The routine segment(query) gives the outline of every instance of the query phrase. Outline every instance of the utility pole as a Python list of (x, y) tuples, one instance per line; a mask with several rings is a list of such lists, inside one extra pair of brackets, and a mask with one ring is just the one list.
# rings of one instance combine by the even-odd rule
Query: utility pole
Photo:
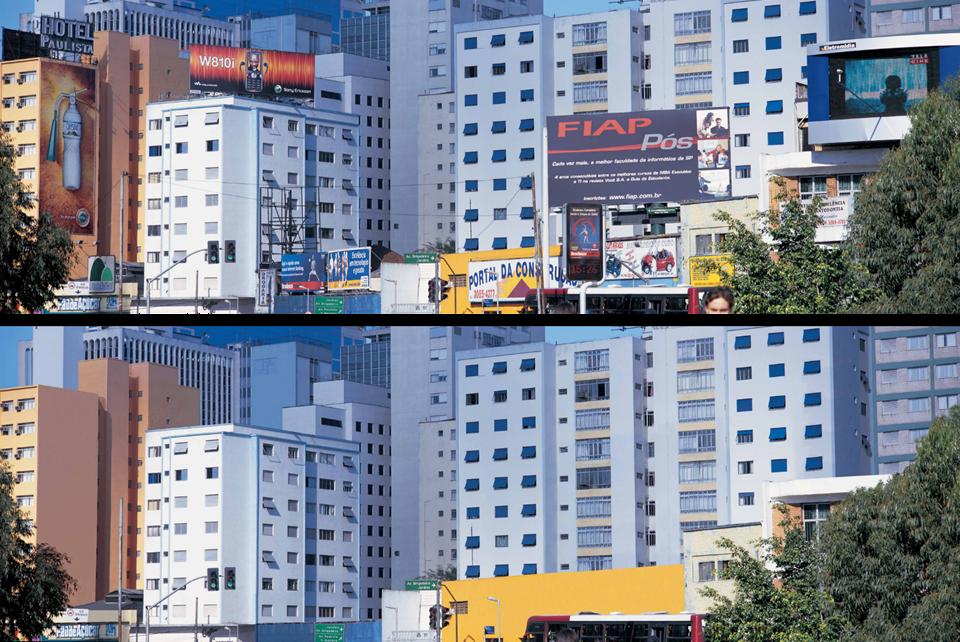
[(119, 532), (118, 545), (118, 581), (117, 604), (117, 632), (118, 640), (122, 639), (122, 615), (123, 577), (122, 573), (123, 551), (123, 524), (124, 502), (122, 496), (119, 505), (120, 505), (118, 534)]
[(542, 314), (545, 312), (543, 287), (544, 287), (544, 271), (546, 267), (543, 257), (543, 245), (541, 235), (542, 228), (540, 214), (537, 207), (535, 173), (530, 173), (534, 220), (535, 245), (536, 267), (535, 269), (537, 293), (536, 299), (537, 303), (537, 314)]
[(436, 607), (437, 619), (436, 638), (436, 642), (442, 642), (442, 638), (441, 634), (443, 626), (442, 625), (442, 606), (441, 601), (442, 597), (441, 590), (441, 580), (438, 579), (436, 589)]
[(121, 172), (120, 183), (120, 244), (118, 277), (119, 287), (119, 313), (123, 313), (123, 270), (125, 247), (124, 243), (126, 222), (124, 214), (125, 210), (125, 185), (128, 174), (125, 170)]
[(199, 280), (198, 275), (199, 273), (197, 269), (195, 272), (195, 314), (198, 314), (198, 304), (199, 284), (198, 286)]

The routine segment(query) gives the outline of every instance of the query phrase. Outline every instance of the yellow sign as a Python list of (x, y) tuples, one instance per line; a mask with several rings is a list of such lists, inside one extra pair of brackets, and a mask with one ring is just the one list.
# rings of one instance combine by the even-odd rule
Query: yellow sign
[(714, 287), (722, 284), (722, 273), (733, 274), (733, 263), (729, 254), (723, 255), (695, 256), (689, 258), (690, 285), (696, 287)]

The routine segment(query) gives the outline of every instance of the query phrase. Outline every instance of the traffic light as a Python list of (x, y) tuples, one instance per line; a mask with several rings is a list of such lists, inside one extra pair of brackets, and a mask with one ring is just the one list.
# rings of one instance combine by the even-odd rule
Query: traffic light
[(217, 241), (208, 241), (207, 253), (206, 254), (208, 264), (219, 264), (219, 246)]
[(236, 263), (236, 241), (232, 240), (226, 240), (225, 243), (225, 259), (224, 259), (226, 263)]
[(435, 278), (431, 278), (428, 283), (428, 301), (431, 303), (437, 303), (437, 288), (439, 279)]
[(429, 623), (430, 629), (435, 630), (439, 630), (438, 624), (440, 620), (440, 605), (435, 605), (430, 607), (429, 612)]
[(219, 570), (216, 568), (208, 568), (207, 571), (207, 581), (206, 579), (207, 590), (212, 591), (219, 591)]
[(451, 609), (447, 607), (441, 606), (441, 628), (446, 627), (449, 623), (451, 617), (452, 611)]
[(446, 299), (448, 295), (448, 291), (451, 287), (451, 285), (448, 281), (441, 279), (437, 278), (436, 294), (438, 302), (442, 301)]
[(236, 571), (234, 567), (226, 567), (224, 570), (224, 577), (225, 579), (224, 590), (236, 590)]

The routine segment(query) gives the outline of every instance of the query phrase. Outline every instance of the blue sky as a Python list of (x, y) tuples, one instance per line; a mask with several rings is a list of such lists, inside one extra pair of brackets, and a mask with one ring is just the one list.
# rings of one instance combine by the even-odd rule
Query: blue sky
[(16, 374), (17, 362), (17, 342), (21, 340), (30, 339), (32, 335), (32, 326), (5, 326), (0, 328), (0, 388), (17, 386)]
[[(606, 0), (544, 0), (544, 13), (550, 15), (561, 15), (602, 11), (620, 8), (620, 5), (612, 5)], [(33, 0), (0, 0), (0, 26), (11, 28), (19, 28), (19, 14), (33, 10)], [(630, 2), (622, 6), (626, 7), (636, 8), (639, 6), (639, 2)]]

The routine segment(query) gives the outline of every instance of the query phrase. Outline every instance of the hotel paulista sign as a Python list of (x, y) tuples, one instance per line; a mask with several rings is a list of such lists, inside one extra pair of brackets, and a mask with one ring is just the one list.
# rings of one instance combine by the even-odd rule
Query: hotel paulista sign
[(39, 21), (40, 46), (42, 51), (46, 51), (49, 57), (75, 61), (86, 60), (93, 56), (93, 25), (85, 21), (71, 20), (53, 16), (41, 15)]

